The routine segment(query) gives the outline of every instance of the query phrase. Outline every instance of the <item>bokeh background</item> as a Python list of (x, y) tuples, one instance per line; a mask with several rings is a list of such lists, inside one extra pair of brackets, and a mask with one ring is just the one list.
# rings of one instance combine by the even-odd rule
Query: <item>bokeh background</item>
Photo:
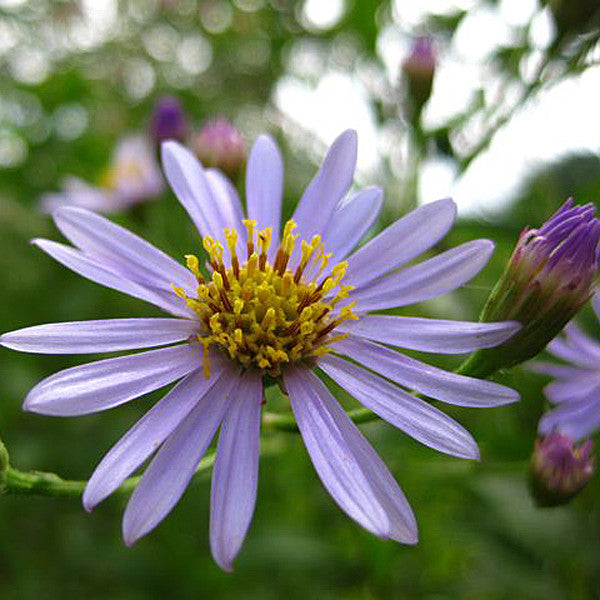
[[(156, 101), (167, 92), (181, 100), (194, 131), (215, 115), (231, 119), (249, 144), (261, 130), (276, 136), (286, 157), (285, 214), (289, 214), (333, 138), (347, 126), (359, 130), (358, 185), (375, 183), (386, 188), (386, 203), (377, 230), (417, 204), (452, 194), (459, 207), (459, 221), (438, 250), (481, 236), (494, 240), (497, 249), (487, 269), (460, 291), (405, 311), (416, 315), (475, 320), (522, 227), (539, 225), (571, 194), (579, 202), (599, 202), (600, 164), (598, 6), (595, 0), (424, 0), (419, 2), (360, 0), (35, 0), (0, 0), (0, 332), (44, 322), (155, 315), (154, 309), (74, 275), (28, 244), (31, 237), (61, 238), (48, 217), (39, 210), (39, 198), (71, 175), (100, 185), (115, 146), (127, 133), (147, 134)], [(483, 459), (477, 464), (436, 454), (380, 421), (362, 427), (401, 484), (420, 521), (420, 544), (412, 548), (378, 540), (347, 519), (321, 487), (298, 434), (275, 433), (278, 451), (262, 458), (256, 515), (233, 574), (222, 573), (210, 558), (208, 543), (209, 483), (206, 477), (192, 484), (169, 518), (133, 548), (125, 548), (119, 535), (123, 501), (112, 497), (88, 516), (77, 500), (7, 495), (0, 496), (0, 597), (9, 600), (56, 598), (125, 599), (167, 598), (414, 599), (600, 599), (600, 484), (597, 477), (568, 507), (537, 509), (528, 494), (527, 471), (538, 419), (545, 407), (541, 389), (546, 379), (517, 367), (497, 379), (522, 393), (519, 405), (493, 409), (448, 409), (479, 441)], [(55, 371), (82, 362), (82, 357), (24, 355), (0, 349), (0, 432), (15, 468), (53, 471), (68, 479), (86, 479), (105, 452), (156, 399), (157, 394), (101, 414), (67, 420), (22, 413), (20, 405), (30, 386)], [(171, 192), (113, 217), (177, 258), (200, 249), (199, 239)], [(416, 38), (431, 38), (436, 62), (432, 94), (421, 110), (412, 103), (407, 61)], [(587, 308), (579, 318), (592, 335), (600, 336), (600, 329)], [(444, 367), (456, 367), (461, 357), (424, 357)]]

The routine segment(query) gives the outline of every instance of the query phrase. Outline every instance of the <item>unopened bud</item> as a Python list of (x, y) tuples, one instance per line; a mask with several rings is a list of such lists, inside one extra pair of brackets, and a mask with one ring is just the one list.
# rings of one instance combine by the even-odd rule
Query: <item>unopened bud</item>
[(592, 454), (593, 448), (593, 442), (589, 440), (575, 447), (570, 438), (556, 431), (546, 437), (536, 440), (530, 466), (530, 480), (532, 494), (538, 506), (547, 507), (558, 506), (566, 503), (584, 488), (593, 476), (595, 468), (595, 462)]
[(570, 198), (541, 228), (524, 230), (501, 278), (492, 291), (479, 321), (486, 322), (512, 320), (521, 323), (522, 327), (514, 336), (499, 346), (475, 352), (460, 370), (474, 376), (485, 377), (497, 370), (519, 364), (537, 355), (563, 328), (594, 293), (598, 276), (598, 263), (600, 256), (600, 220), (595, 217), (595, 208), (593, 204), (574, 206)]
[(212, 121), (208, 121), (193, 138), (193, 149), (196, 155), (205, 167), (212, 167), (220, 169), (232, 179), (235, 179), (241, 170), (246, 160), (246, 148), (245, 143), (238, 130), (227, 119), (217, 119)]
[(402, 64), (402, 73), (406, 86), (407, 93), (409, 118), (412, 120), (418, 119), (424, 105), (427, 101), (431, 94), (436, 64), (436, 58), (433, 43), (429, 38), (419, 38), (414, 43), (409, 55)]
[(156, 104), (150, 125), (150, 136), (158, 148), (161, 142), (173, 139), (183, 142), (187, 139), (189, 130), (188, 120), (182, 107), (178, 99), (172, 96), (167, 95), (161, 97)]

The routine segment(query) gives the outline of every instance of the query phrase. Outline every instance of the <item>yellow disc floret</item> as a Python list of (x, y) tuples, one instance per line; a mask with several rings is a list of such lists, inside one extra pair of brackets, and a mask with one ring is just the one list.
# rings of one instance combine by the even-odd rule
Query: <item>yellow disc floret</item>
[(185, 299), (188, 305), (199, 317), (204, 327), (197, 340), (203, 345), (205, 375), (208, 379), (208, 352), (211, 345), (219, 346), (244, 367), (257, 367), (275, 378), (280, 374), (282, 365), (324, 354), (329, 351), (329, 344), (344, 338), (346, 334), (332, 335), (333, 329), (343, 321), (357, 319), (350, 304), (343, 307), (332, 317), (336, 305), (348, 296), (352, 286), (340, 284), (347, 267), (345, 262), (335, 265), (328, 276), (322, 276), (330, 261), (319, 235), (315, 235), (310, 242), (303, 241), (297, 267), (293, 270), (287, 269), (297, 238), (293, 233), (296, 224), (291, 220), (286, 223), (280, 245), (271, 264), (268, 255), (272, 233), (271, 228), (256, 232), (256, 221), (246, 220), (244, 224), (248, 232), (247, 259), (241, 264), (236, 249), (239, 235), (233, 230), (225, 229), (226, 244), (231, 257), (230, 266), (226, 267), (223, 258), (224, 247), (207, 235), (203, 240), (203, 246), (207, 253), (212, 275), (208, 281), (200, 272), (198, 258), (193, 255), (185, 256), (187, 265), (198, 281), (196, 298), (190, 297), (181, 288), (175, 288), (176, 293)]

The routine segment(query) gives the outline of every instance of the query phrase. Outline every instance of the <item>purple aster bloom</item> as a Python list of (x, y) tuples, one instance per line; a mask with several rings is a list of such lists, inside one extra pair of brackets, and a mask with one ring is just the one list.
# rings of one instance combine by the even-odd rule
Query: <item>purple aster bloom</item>
[(173, 139), (183, 142), (187, 139), (189, 129), (189, 125), (184, 111), (178, 99), (173, 96), (165, 95), (160, 98), (156, 104), (150, 125), (150, 136), (158, 147), (162, 141)]
[(59, 193), (45, 193), (40, 201), (42, 211), (51, 213), (60, 206), (75, 206), (107, 214), (122, 212), (134, 206), (157, 197), (164, 189), (164, 182), (152, 148), (148, 140), (141, 136), (127, 136), (117, 144), (109, 166), (103, 174), (101, 184), (97, 187), (75, 177), (68, 177), (63, 184), (63, 191)]
[[(569, 363), (569, 365), (538, 361), (529, 365), (532, 370), (554, 376), (556, 380), (547, 385), (543, 392), (555, 408), (544, 414), (539, 423), (539, 431), (543, 436), (557, 431), (577, 441), (587, 437), (600, 428), (600, 343), (584, 334), (576, 324), (571, 321), (564, 330), (565, 336), (554, 339), (548, 346), (548, 351), (558, 358)], [(597, 294), (593, 299), (593, 305), (596, 315), (600, 317), (600, 298)]]
[(193, 138), (192, 143), (193, 150), (204, 166), (217, 168), (224, 172), (230, 179), (235, 179), (240, 172), (246, 159), (246, 145), (240, 133), (231, 122), (223, 118), (207, 121), (200, 130)]
[(565, 504), (583, 489), (592, 477), (595, 469), (595, 461), (592, 454), (593, 448), (593, 442), (589, 440), (575, 447), (570, 438), (558, 432), (552, 432), (546, 437), (536, 440), (530, 468), (531, 488), (535, 499), (538, 505), (547, 507)]
[(501, 368), (511, 367), (530, 359), (544, 349), (594, 293), (598, 276), (598, 263), (600, 256), (600, 221), (595, 215), (595, 206), (591, 204), (575, 206), (570, 198), (540, 229), (524, 229), (503, 274), (493, 290), (482, 313), (481, 321), (515, 320), (523, 325), (519, 333), (502, 345), (476, 353), (469, 358), (469, 373), (484, 376)]
[(178, 502), (216, 431), (220, 428), (211, 492), (210, 545), (216, 562), (229, 570), (249, 527), (256, 499), (260, 420), (265, 376), (278, 379), (288, 395), (301, 434), (317, 472), (332, 497), (346, 513), (373, 534), (410, 544), (417, 542), (417, 525), (411, 509), (393, 476), (318, 376), (325, 373), (374, 412), (427, 446), (469, 460), (479, 458), (476, 442), (460, 424), (407, 390), (414, 390), (451, 404), (475, 407), (499, 406), (519, 399), (517, 393), (501, 385), (446, 372), (408, 357), (388, 346), (440, 353), (464, 353), (503, 342), (519, 328), (515, 323), (472, 323), (366, 313), (423, 301), (450, 291), (472, 278), (488, 261), (493, 245), (485, 239), (469, 242), (413, 265), (413, 260), (443, 238), (454, 222), (456, 207), (450, 199), (429, 203), (406, 215), (357, 250), (352, 251), (376, 219), (382, 203), (382, 190), (373, 186), (346, 197), (352, 183), (357, 153), (357, 135), (351, 130), (339, 135), (301, 198), (291, 220), (280, 228), (284, 162), (272, 138), (262, 134), (251, 148), (246, 175), (247, 220), (234, 187), (218, 170), (204, 168), (187, 149), (173, 141), (162, 144), (162, 160), (167, 179), (200, 233), (208, 257), (204, 274), (195, 255), (186, 256), (187, 268), (138, 237), (94, 213), (67, 206), (54, 212), (55, 223), (73, 247), (44, 239), (33, 242), (58, 261), (91, 280), (149, 302), (172, 314), (170, 318), (130, 319), (61, 323), (36, 326), (2, 335), (0, 342), (10, 348), (27, 352), (66, 353), (106, 352), (164, 347), (69, 368), (41, 381), (27, 394), (25, 409), (49, 415), (78, 415), (108, 409), (180, 380), (104, 457), (89, 480), (82, 501), (90, 511), (154, 454), (130, 500), (123, 519), (124, 540), (130, 545), (153, 529)]

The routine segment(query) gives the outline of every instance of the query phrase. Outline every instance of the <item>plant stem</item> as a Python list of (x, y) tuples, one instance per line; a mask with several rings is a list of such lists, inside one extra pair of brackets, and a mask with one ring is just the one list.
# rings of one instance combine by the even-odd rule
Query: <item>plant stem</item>
[[(87, 481), (77, 480), (67, 480), (62, 478), (54, 473), (48, 472), (32, 471), (24, 472), (8, 466), (3, 484), (3, 492), (11, 494), (39, 495), (43, 496), (77, 498), (81, 496), (87, 484)], [(273, 438), (261, 441), (259, 452), (262, 456), (276, 454), (283, 446), (281, 440)], [(194, 475), (194, 480), (198, 480), (209, 472), (214, 463), (216, 454), (214, 452), (207, 455), (200, 461)], [(142, 476), (134, 476), (125, 480), (115, 493), (121, 495), (128, 495), (136, 486)]]

